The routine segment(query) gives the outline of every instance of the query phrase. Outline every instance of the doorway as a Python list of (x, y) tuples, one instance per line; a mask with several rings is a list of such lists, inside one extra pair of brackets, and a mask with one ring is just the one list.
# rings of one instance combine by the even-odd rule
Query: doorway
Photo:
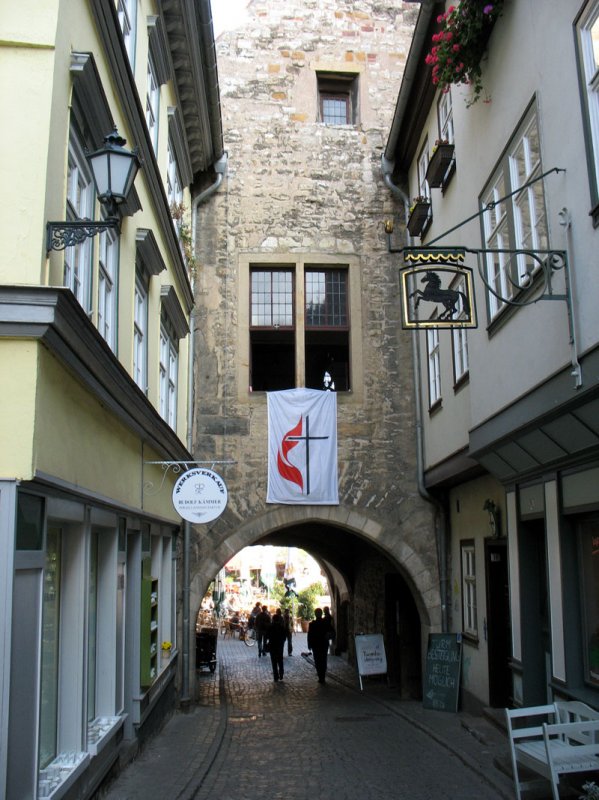
[(402, 699), (422, 699), (421, 641), (421, 622), (414, 599), (403, 577), (399, 573), (385, 575), (385, 621), (387, 649), (388, 677), (392, 684), (398, 687)]
[(510, 664), (511, 650), (511, 634), (507, 545), (506, 540), (489, 539), (485, 541), (485, 563), (487, 606), (488, 683), (489, 687), (489, 705), (493, 708), (503, 708), (511, 705), (512, 697), (512, 685)]

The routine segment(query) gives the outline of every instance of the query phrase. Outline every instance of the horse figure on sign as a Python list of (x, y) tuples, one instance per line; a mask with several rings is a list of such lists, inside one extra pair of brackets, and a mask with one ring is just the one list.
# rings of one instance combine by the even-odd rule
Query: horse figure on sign
[(424, 291), (417, 289), (408, 296), (411, 298), (417, 297), (414, 307), (416, 310), (422, 300), (442, 304), (445, 310), (438, 317), (438, 321), (447, 320), (451, 320), (454, 316), (458, 314), (458, 303), (461, 297), (463, 310), (464, 313), (469, 319), (470, 315), (470, 303), (468, 297), (464, 292), (457, 290), (441, 288), (441, 279), (436, 272), (430, 271), (426, 271), (421, 281), (426, 285)]

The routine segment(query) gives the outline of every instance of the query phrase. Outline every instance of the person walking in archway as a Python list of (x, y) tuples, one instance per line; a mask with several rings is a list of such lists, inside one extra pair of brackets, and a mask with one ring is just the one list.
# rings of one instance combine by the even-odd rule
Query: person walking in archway
[(325, 606), (323, 610), (323, 618), (327, 624), (329, 630), (328, 635), (329, 647), (330, 647), (329, 651), (330, 655), (334, 653), (335, 631), (334, 625), (334, 621), (328, 606)]
[(309, 623), (307, 638), (308, 649), (312, 652), (319, 683), (324, 684), (327, 668), (327, 660), (329, 644), (329, 635), (330, 631), (329, 624), (323, 617), (323, 611), (319, 608), (315, 608), (315, 619)]
[(283, 680), (284, 672), (283, 652), (286, 639), (286, 632), (285, 623), (282, 614), (281, 609), (278, 607), (275, 613), (271, 620), (267, 635), (268, 645), (273, 672), (273, 677), (275, 682)]
[(260, 613), (256, 617), (255, 622), (256, 634), (258, 646), (258, 656), (266, 655), (266, 651), (265, 647), (267, 640), (267, 635), (271, 620), (270, 614), (266, 605), (263, 605)]

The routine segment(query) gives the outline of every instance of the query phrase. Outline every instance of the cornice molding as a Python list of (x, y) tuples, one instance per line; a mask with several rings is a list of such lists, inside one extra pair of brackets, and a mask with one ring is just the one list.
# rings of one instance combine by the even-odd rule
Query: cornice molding
[(65, 288), (51, 288), (35, 286), (0, 286), (0, 338), (36, 339), (49, 349), (75, 377), (82, 382), (88, 391), (125, 425), (166, 460), (191, 460), (191, 455), (173, 429), (165, 422), (110, 349), (86, 315), (71, 291)]

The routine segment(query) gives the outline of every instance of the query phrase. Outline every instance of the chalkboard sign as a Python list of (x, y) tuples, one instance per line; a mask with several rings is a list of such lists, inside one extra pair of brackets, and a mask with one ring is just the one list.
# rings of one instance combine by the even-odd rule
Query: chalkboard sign
[(456, 712), (458, 708), (461, 664), (461, 634), (429, 634), (428, 648), (426, 662), (423, 692), (423, 707), (431, 709)]
[(358, 670), (360, 685), (362, 688), (362, 676), (382, 674), (386, 674), (387, 670), (387, 663), (383, 636), (379, 634), (357, 634), (355, 638), (356, 653)]

